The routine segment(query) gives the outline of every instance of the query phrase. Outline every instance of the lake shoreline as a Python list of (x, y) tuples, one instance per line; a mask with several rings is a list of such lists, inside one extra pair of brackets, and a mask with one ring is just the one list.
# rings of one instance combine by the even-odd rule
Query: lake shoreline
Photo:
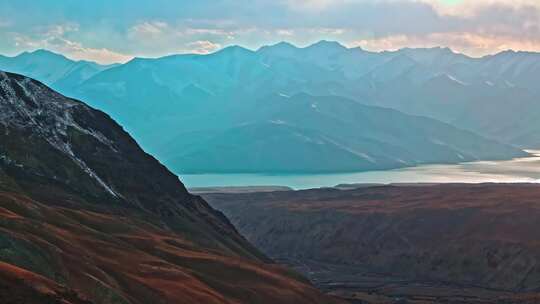
[(540, 182), (540, 150), (526, 150), (531, 156), (509, 160), (497, 161), (479, 161), (448, 165), (449, 164), (434, 164), (388, 170), (345, 173), (304, 174), (191, 174), (179, 175), (187, 188), (240, 188), (253, 187), (262, 188), (263, 192), (267, 188), (286, 187), (296, 190), (330, 187), (334, 187), (338, 185), (363, 184), (408, 184), (431, 183), (435, 184), (448, 183), (536, 183)]

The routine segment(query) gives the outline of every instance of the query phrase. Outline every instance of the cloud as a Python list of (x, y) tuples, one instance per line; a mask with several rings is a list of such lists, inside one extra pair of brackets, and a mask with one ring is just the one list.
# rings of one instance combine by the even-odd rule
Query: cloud
[(231, 4), (230, 8), (241, 11), (234, 14), (224, 8), (222, 16), (217, 19), (200, 19), (192, 18), (168, 23), (162, 20), (146, 21), (133, 25), (131, 32), (143, 33), (139, 49), (144, 49), (148, 44), (147, 50), (157, 56), (160, 52), (172, 53), (191, 49), (193, 41), (210, 41), (218, 45), (238, 44), (257, 49), (260, 45), (285, 40), (301, 45), (306, 45), (321, 39), (338, 40), (349, 46), (359, 45), (371, 50), (394, 49), (403, 47), (448, 46), (473, 56), (478, 56), (509, 48), (518, 48), (526, 50), (537, 50), (540, 43), (540, 1), (518, 0), (513, 1), (497, 0), (454, 1), (442, 0), (275, 0), (271, 6), (268, 1), (254, 0), (251, 6), (243, 11)]
[[(156, 20), (137, 23), (129, 29), (129, 36), (134, 39), (144, 39), (142, 38), (158, 39), (176, 37), (189, 37), (193, 38), (193, 36), (211, 36), (222, 37), (232, 39), (238, 34), (249, 31), (249, 28), (239, 29), (241, 28), (235, 28), (231, 29), (216, 27), (214, 23), (214, 27), (210, 27), (205, 24), (201, 25), (202, 22), (190, 19), (174, 25), (163, 21)], [(209, 21), (203, 21), (203, 23), (207, 23)]]
[(277, 31), (276, 29), (276, 34), (279, 36), (294, 36), (294, 30), (286, 29), (278, 29)]
[(503, 37), (492, 35), (485, 35), (463, 32), (456, 32), (454, 33), (435, 33), (427, 35), (415, 36), (397, 35), (372, 39), (365, 39), (354, 41), (347, 45), (352, 47), (359, 46), (370, 51), (396, 50), (407, 47), (418, 48), (425, 48), (451, 45), (453, 50), (473, 56), (479, 57), (497, 52), (504, 51), (511, 49), (516, 50), (527, 50), (540, 52), (540, 41), (531, 41), (517, 37)]
[(331, 36), (349, 45), (360, 45), (366, 48), (376, 50), (401, 48), (402, 47), (447, 46), (473, 56), (478, 56), (511, 48), (521, 50), (540, 51), (540, 0), (464, 0), (460, 1), (434, 0), (354, 0), (316, 1), (316, 6), (322, 10), (315, 13), (298, 1), (291, 0), (287, 3), (296, 9), (304, 27), (341, 28), (340, 33), (321, 32), (321, 36)]
[(203, 41), (195, 41), (187, 44), (188, 48), (189, 46), (188, 52), (198, 54), (207, 54), (215, 51), (221, 48), (221, 45), (217, 43), (214, 43), (210, 41), (205, 40)]
[(167, 31), (169, 26), (166, 22), (158, 21), (148, 21), (140, 23), (133, 26), (130, 30), (130, 34), (136, 37), (142, 38), (150, 36), (154, 36), (162, 34)]
[(71, 23), (67, 23), (65, 24), (57, 24), (45, 27), (38, 27), (34, 29), (31, 33), (25, 34), (17, 33), (13, 33), (13, 37), (16, 46), (20, 47), (37, 48), (44, 48), (60, 44), (60, 41), (66, 40), (63, 38), (66, 34), (66, 33), (78, 31), (78, 25)]
[(432, 6), (442, 15), (463, 16), (474, 17), (478, 12), (491, 7), (503, 7), (512, 10), (523, 8), (527, 8), (540, 9), (540, 2), (536, 0), (476, 0), (472, 1), (468, 0), (458, 0), (454, 1), (442, 0), (423, 0), (421, 1)]
[(340, 28), (315, 28), (311, 29), (307, 29), (313, 32), (318, 33), (322, 35), (343, 35), (347, 30), (348, 29)]
[(304, 11), (308, 10), (309, 11), (319, 11), (325, 9), (329, 7), (342, 5), (348, 2), (353, 2), (350, 0), (294, 0), (286, 0), (285, 2), (291, 9)]
[(207, 20), (199, 20), (189, 19), (173, 23), (160, 20), (150, 20), (138, 22), (130, 27), (128, 31), (127, 41), (132, 48), (145, 53), (146, 56), (158, 56), (179, 53), (189, 53), (206, 54), (214, 51), (220, 48), (224, 45), (232, 44), (237, 37), (243, 35), (247, 35), (256, 31), (254, 28), (237, 28), (233, 26), (230, 29), (231, 23), (224, 21), (214, 24)]
[(80, 42), (73, 41), (65, 37), (68, 33), (79, 32), (79, 25), (71, 23), (65, 24), (59, 24), (46, 27), (37, 28), (31, 35), (27, 35), (16, 33), (13, 34), (13, 39), (16, 47), (27, 50), (42, 49), (46, 49), (60, 53), (76, 60), (90, 60), (105, 64), (127, 61), (134, 57), (112, 51), (106, 48), (96, 48), (86, 47)]
[[(245, 1), (233, 0), (201, 0), (189, 2), (179, 1), (157, 0), (135, 6), (123, 1), (113, 2), (102, 0), (92, 0), (97, 4), (55, 5), (54, 10), (48, 5), (39, 3), (28, 8), (17, 7), (18, 1), (0, 3), (0, 51), (47, 45), (52, 43), (51, 37), (58, 39), (58, 45), (71, 46), (71, 53), (81, 54), (101, 51), (103, 58), (121, 58), (127, 54), (142, 56), (159, 56), (190, 51), (198, 52), (210, 50), (217, 45), (222, 46), (237, 44), (255, 49), (263, 45), (285, 40), (298, 45), (306, 45), (322, 39), (337, 40), (347, 45), (359, 45), (371, 49), (394, 49), (407, 46), (447, 46), (474, 56), (498, 51), (504, 48), (515, 48), (525, 50), (537, 50), (540, 43), (540, 0), (272, 0), (251, 0), (247, 6)], [(89, 11), (87, 7), (99, 7), (106, 3), (110, 11), (118, 12), (129, 8), (129, 14), (110, 13), (98, 9)], [(7, 17), (18, 21), (5, 28), (1, 22)], [(18, 44), (12, 47), (9, 43)]]
[(54, 45), (51, 49), (67, 55), (69, 57), (76, 60), (88, 60), (93, 61), (104, 64), (118, 63), (125, 62), (130, 60), (134, 57), (131, 56), (115, 52), (105, 48), (92, 48), (84, 47), (81, 43), (72, 41), (65, 39), (58, 39)]
[(10, 21), (6, 20), (0, 19), (0, 28), (6, 28), (11, 26), (13, 24)]

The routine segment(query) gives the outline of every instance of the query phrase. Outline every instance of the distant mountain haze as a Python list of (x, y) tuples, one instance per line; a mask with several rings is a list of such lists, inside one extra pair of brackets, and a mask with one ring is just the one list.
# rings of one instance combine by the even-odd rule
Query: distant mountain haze
[(69, 91), (94, 75), (111, 67), (117, 66), (116, 64), (110, 65), (100, 65), (96, 63), (88, 61), (74, 61), (67, 58), (62, 55), (43, 50), (37, 50), (33, 52), (26, 52), (14, 57), (10, 57), (0, 56), (0, 65), (2, 70), (26, 75), (26, 76), (38, 79), (48, 85), (53, 86), (57, 89), (65, 91)]
[(44, 50), (13, 57), (0, 57), (0, 69), (21, 73), (38, 79), (67, 95), (86, 100), (92, 105), (110, 114), (137, 138), (145, 148), (178, 173), (225, 172), (335, 172), (394, 168), (429, 163), (451, 163), (482, 159), (504, 159), (527, 155), (517, 148), (540, 148), (540, 88), (535, 84), (540, 75), (540, 54), (509, 51), (480, 58), (471, 58), (446, 48), (404, 49), (392, 52), (370, 52), (357, 48), (349, 49), (336, 42), (323, 41), (301, 49), (285, 42), (252, 51), (238, 46), (229, 47), (208, 55), (175, 55), (154, 59), (136, 58), (122, 65), (105, 66), (83, 61), (76, 62)]

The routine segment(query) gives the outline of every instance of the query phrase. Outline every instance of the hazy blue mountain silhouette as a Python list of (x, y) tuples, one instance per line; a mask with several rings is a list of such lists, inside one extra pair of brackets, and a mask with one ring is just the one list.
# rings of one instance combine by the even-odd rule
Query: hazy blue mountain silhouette
[[(86, 100), (92, 105), (110, 114), (134, 135), (146, 148), (179, 172), (298, 171), (318, 172), (381, 169), (435, 162), (451, 163), (466, 160), (511, 158), (522, 154), (518, 149), (486, 139), (481, 136), (525, 148), (540, 147), (539, 90), (534, 80), (540, 76), (540, 54), (509, 51), (480, 58), (471, 58), (446, 48), (404, 49), (393, 52), (371, 52), (358, 48), (347, 48), (336, 42), (322, 41), (302, 49), (285, 42), (252, 51), (235, 45), (208, 55), (173, 55), (155, 59), (136, 58), (122, 65), (102, 66), (82, 61), (74, 62), (62, 56), (42, 51), (0, 58), (0, 68), (28, 75), (45, 82), (65, 94)], [(324, 111), (315, 109), (308, 100), (316, 100), (324, 106)], [(366, 105), (397, 109), (400, 113)]]

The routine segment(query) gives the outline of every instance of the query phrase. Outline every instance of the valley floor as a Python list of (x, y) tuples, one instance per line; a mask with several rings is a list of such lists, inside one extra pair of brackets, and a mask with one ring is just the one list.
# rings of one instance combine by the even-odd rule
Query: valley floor
[(326, 293), (345, 299), (353, 303), (383, 304), (400, 303), (432, 304), (441, 303), (466, 304), (485, 304), (538, 303), (540, 299), (540, 293), (522, 293), (486, 288), (470, 285), (462, 285), (441, 281), (426, 281), (400, 277), (389, 273), (380, 273), (370, 272), (367, 267), (325, 263), (312, 260), (301, 260), (276, 257), (276, 261), (301, 273), (310, 279), (313, 284)]
[(331, 188), (296, 191), (267, 188), (264, 192), (256, 192), (262, 188), (246, 189), (197, 189), (212, 206), (224, 212), (238, 229), (256, 246), (275, 260), (294, 269), (310, 279), (314, 285), (329, 294), (341, 297), (356, 303), (384, 304), (401, 303), (433, 304), (438, 303), (504, 304), (517, 303), (540, 303), (540, 254), (538, 218), (540, 218), (540, 186), (533, 184), (408, 184), (404, 185), (372, 185), (344, 186), (340, 189)]

